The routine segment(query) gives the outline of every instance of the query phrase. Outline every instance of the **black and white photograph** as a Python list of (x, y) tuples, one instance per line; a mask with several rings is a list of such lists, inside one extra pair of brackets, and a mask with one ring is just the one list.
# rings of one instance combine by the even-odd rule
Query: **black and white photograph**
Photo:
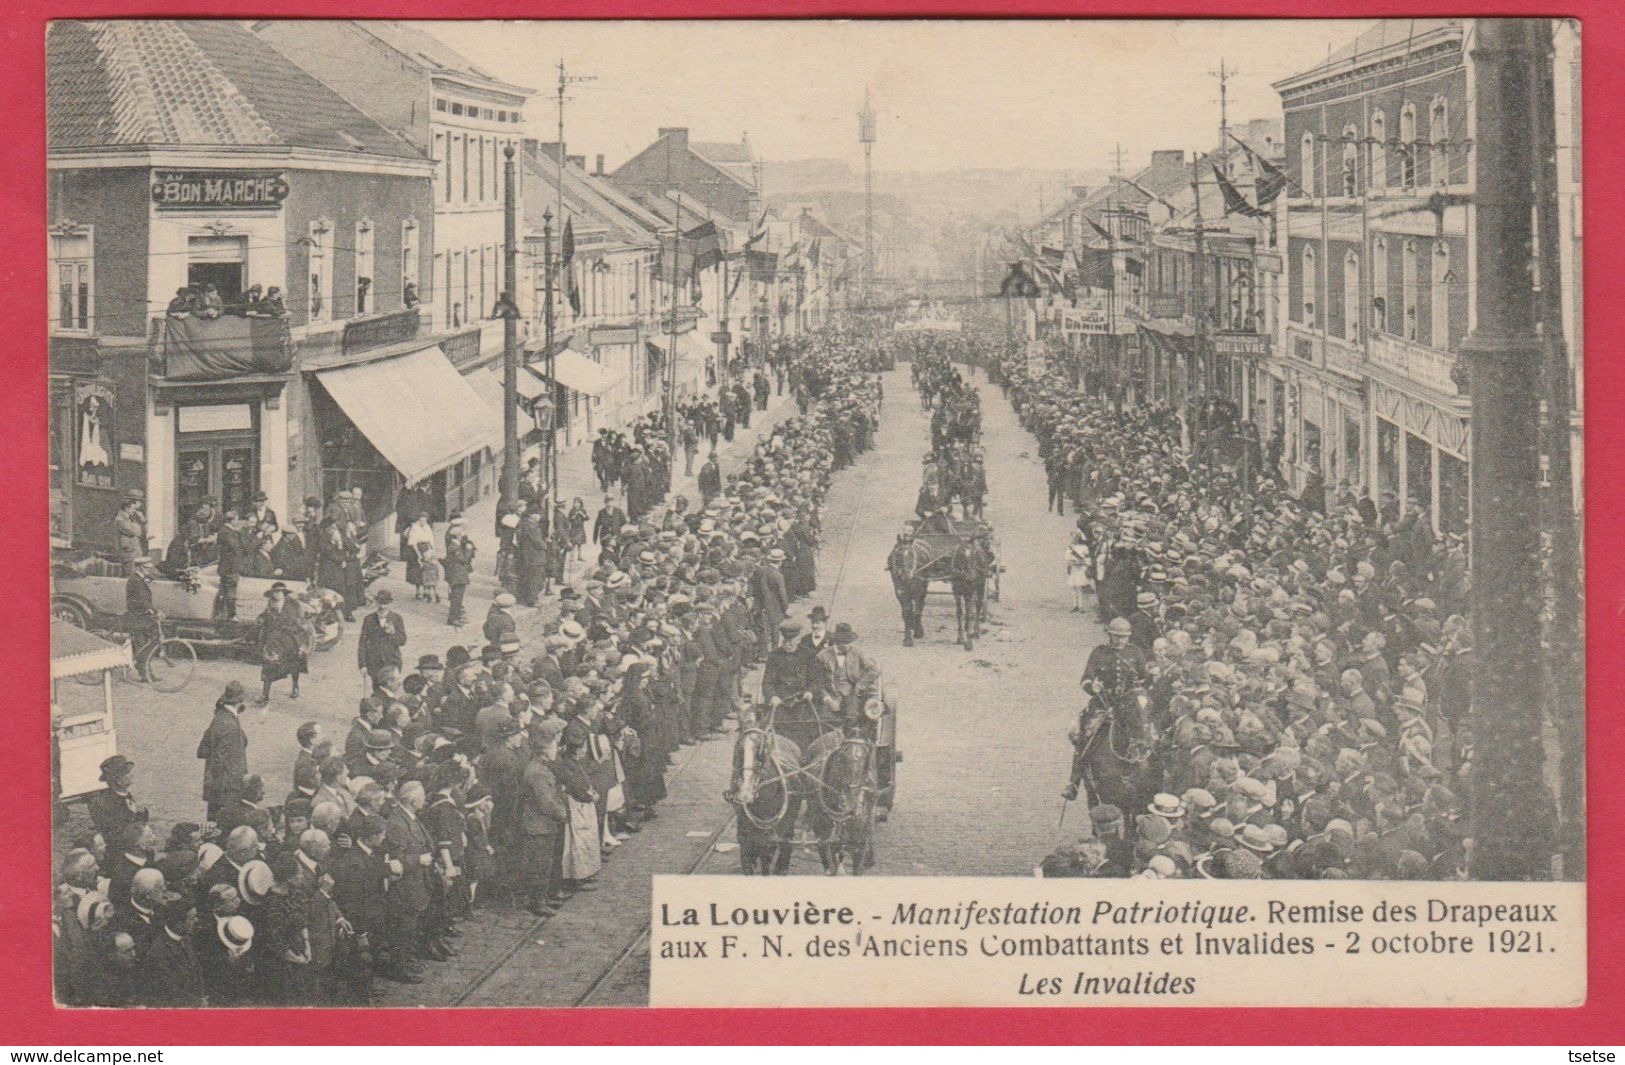
[[(61, 20), (45, 34), (52, 830), (54, 989), (64, 1008), (708, 1005), (661, 926), (841, 922), (832, 892), (987, 877), (972, 900), (859, 905), (854, 949), (960, 957), (1088, 953), (1117, 1003), (1190, 985), (1200, 1004), (1252, 1003), (1170, 946), (1108, 924), (1197, 925), (1196, 954), (1282, 954), (1301, 926), (1372, 920), (1371, 900), (1426, 899), (1383, 938), (1307, 935), (1323, 994), (1375, 1004), (1390, 966), (1475, 966), (1496, 988), (1467, 1002), (1527, 1005), (1507, 965), (1571, 966), (1578, 982), (1549, 993), (1584, 1000), (1586, 826), (1580, 25), (1564, 19), (1410, 18), (1329, 21), (699, 21)], [(1179, 905), (1254, 899), (1235, 929)], [(795, 972), (808, 987), (847, 980), (812, 952)], [(738, 980), (775, 960), (752, 928)], [(805, 910), (748, 909), (781, 894), (788, 876)]]

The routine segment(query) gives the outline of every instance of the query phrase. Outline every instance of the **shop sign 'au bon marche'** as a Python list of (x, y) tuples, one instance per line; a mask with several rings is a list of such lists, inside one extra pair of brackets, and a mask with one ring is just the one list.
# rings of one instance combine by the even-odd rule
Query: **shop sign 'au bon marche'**
[(151, 190), (153, 202), (158, 208), (171, 210), (278, 209), (289, 193), (289, 185), (282, 171), (218, 170), (157, 170), (154, 174)]

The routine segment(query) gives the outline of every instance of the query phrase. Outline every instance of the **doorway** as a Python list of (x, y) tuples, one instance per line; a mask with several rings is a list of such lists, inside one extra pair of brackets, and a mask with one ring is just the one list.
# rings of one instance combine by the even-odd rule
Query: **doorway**
[(204, 499), (210, 499), (227, 512), (249, 510), (260, 485), (258, 414), (257, 405), (244, 403), (177, 407), (176, 486), (177, 528), (181, 528)]

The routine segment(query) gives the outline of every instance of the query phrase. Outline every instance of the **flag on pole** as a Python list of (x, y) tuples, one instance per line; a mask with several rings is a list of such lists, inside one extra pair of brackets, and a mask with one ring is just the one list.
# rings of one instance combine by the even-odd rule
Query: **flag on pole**
[(1270, 163), (1244, 142), (1231, 133), (1231, 137), (1245, 152), (1259, 176), (1256, 183), (1257, 204), (1262, 207), (1274, 201), (1289, 183), (1289, 179), (1285, 173)]
[(1253, 218), (1268, 217), (1269, 212), (1254, 206), (1248, 202), (1242, 192), (1233, 185), (1215, 164), (1211, 167), (1225, 202), (1225, 215), (1236, 213)]
[(573, 232), (573, 219), (566, 218), (561, 241), (561, 262), (567, 270), (573, 259), (575, 252), (575, 240)]
[(1086, 219), (1089, 225), (1103, 238), (1109, 241), (1114, 239), (1109, 231), (1101, 226), (1092, 219)]

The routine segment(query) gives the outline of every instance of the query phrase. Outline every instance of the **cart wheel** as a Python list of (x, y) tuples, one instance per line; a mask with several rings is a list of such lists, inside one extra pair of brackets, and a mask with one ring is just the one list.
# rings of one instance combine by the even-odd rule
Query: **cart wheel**
[(146, 658), (144, 664), (147, 680), (156, 690), (167, 693), (178, 692), (186, 687), (193, 675), (196, 664), (196, 653), (188, 641), (170, 637), (158, 644)]
[(57, 599), (51, 603), (51, 616), (56, 619), (62, 620), (79, 628), (89, 630), (91, 620), (87, 611), (80, 604), (67, 599)]

